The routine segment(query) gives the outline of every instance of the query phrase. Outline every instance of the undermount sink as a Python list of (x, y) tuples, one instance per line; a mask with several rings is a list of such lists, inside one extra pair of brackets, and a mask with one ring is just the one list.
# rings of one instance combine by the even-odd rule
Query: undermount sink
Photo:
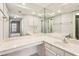
[(62, 41), (58, 41), (60, 42), (54, 42), (54, 44), (61, 46), (65, 46), (69, 45), (69, 43), (65, 43)]
[[(78, 47), (79, 48), (78, 44), (79, 46), (79, 41), (77, 40), (67, 40), (67, 43), (66, 43), (63, 41), (57, 41), (53, 43), (56, 44), (58, 46), (69, 48), (76, 47)], [(75, 49), (76, 48), (74, 48), (74, 49)]]
[(64, 39), (59, 42), (61, 42), (66, 44), (70, 43), (68, 44), (72, 43), (70, 44), (75, 44), (79, 45), (79, 40), (75, 39), (68, 38), (66, 39), (64, 41)]
[(69, 40), (68, 43), (70, 43), (79, 45), (79, 40)]

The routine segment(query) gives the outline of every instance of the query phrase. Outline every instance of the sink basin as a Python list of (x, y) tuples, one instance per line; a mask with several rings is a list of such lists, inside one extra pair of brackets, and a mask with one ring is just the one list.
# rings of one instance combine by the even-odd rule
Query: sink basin
[(79, 40), (69, 40), (68, 42), (70, 43), (79, 45)]
[(55, 42), (53, 43), (60, 46), (64, 46), (62, 47), (69, 45), (71, 43), (65, 43), (61, 41), (62, 42), (58, 41), (60, 42)]
[(71, 38), (65, 40), (67, 41), (65, 43), (64, 40), (58, 41), (57, 43), (68, 45), (66, 44), (72, 44), (79, 45), (79, 40), (73, 39), (69, 39)]
[[(62, 42), (64, 41), (60, 41), (54, 42), (54, 44), (60, 47), (67, 48), (68, 50), (68, 48), (72, 50), (72, 47), (75, 51), (77, 47), (78, 48), (79, 48), (78, 44), (79, 46), (79, 41), (75, 40), (70, 40), (66, 42), (69, 42), (67, 43)], [(74, 49), (74, 47), (75, 47), (75, 48)]]

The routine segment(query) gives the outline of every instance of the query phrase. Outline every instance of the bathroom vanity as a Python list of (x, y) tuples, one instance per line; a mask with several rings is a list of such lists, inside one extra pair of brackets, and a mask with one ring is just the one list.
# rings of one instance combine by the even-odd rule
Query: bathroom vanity
[[(15, 52), (15, 53), (19, 53), (16, 51), (20, 51), (19, 52), (24, 49), (26, 50), (30, 50), (27, 48), (36, 47), (36, 50), (38, 51), (34, 52), (34, 50), (32, 50), (30, 51), (35, 53), (33, 54), (38, 54), (40, 56), (78, 56), (79, 54), (79, 46), (77, 44), (69, 42), (68, 43), (64, 43), (63, 41), (56, 38), (51, 37), (46, 35), (42, 36), (44, 35), (34, 35), (30, 36), (26, 36), (18, 37), (10, 38), (10, 40), (7, 40), (0, 42), (0, 55), (4, 55), (4, 56), (8, 55), (8, 56)], [(24, 51), (24, 52), (29, 53), (29, 52)], [(30, 54), (26, 56), (32, 55)]]

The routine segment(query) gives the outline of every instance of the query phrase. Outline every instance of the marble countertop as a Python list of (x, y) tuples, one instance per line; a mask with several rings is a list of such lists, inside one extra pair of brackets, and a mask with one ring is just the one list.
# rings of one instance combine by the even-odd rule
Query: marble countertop
[(10, 49), (16, 48), (21, 46), (35, 43), (39, 42), (43, 42), (44, 41), (57, 47), (59, 47), (59, 48), (69, 52), (75, 55), (78, 55), (79, 57), (79, 45), (75, 43), (70, 43), (72, 42), (68, 43), (63, 43), (63, 41), (61, 40), (59, 40), (56, 38), (51, 37), (47, 35), (44, 35), (44, 36), (40, 34), (41, 35), (37, 35), (25, 36), (19, 37), (9, 38), (9, 40), (6, 40), (0, 41), (0, 52), (2, 52), (3, 50), (3, 52)]

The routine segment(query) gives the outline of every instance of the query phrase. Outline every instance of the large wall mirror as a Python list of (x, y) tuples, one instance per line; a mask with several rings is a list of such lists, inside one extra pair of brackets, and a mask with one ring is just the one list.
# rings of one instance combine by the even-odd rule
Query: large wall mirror
[[(2, 37), (6, 38), (7, 36), (7, 38), (11, 37), (22, 36), (33, 35), (31, 34), (46, 33), (44, 34), (49, 33), (64, 33), (69, 34), (71, 38), (76, 38), (76, 33), (74, 32), (78, 31), (74, 28), (76, 28), (75, 25), (79, 25), (75, 23), (76, 21), (75, 22), (76, 18), (75, 17), (76, 13), (79, 13), (79, 8), (77, 7), (79, 4), (75, 3), (77, 4), (73, 3), (72, 4), (68, 3), (41, 3), (43, 4), (38, 3), (34, 4), (36, 3), (6, 3), (1, 5), (4, 7), (0, 10), (2, 10), (2, 12), (0, 11), (2, 14), (3, 12), (3, 16), (0, 16), (1, 17), (3, 18), (0, 20), (1, 24), (0, 22), (1, 25), (0, 25), (2, 29), (1, 28), (1, 33), (0, 33), (2, 36), (0, 38)], [(5, 16), (7, 17), (2, 17)], [(3, 19), (5, 20), (2, 20)]]

